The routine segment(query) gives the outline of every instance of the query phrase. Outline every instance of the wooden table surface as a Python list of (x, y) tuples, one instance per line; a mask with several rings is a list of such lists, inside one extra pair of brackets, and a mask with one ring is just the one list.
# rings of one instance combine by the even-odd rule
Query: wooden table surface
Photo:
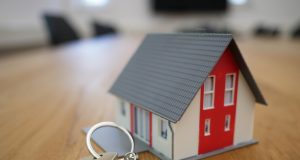
[[(119, 37), (108, 37), (91, 40), (86, 40), (55, 48), (43, 48), (26, 51), (0, 57), (0, 159), (7, 160), (39, 160), (43, 159), (56, 160), (73, 160), (88, 155), (85, 143), (85, 138), (80, 129), (101, 121), (113, 120), (115, 109), (114, 104), (115, 98), (107, 92), (114, 81), (141, 41), (143, 36), (121, 36)], [(254, 137), (259, 140), (259, 144), (218, 155), (207, 159), (216, 160), (222, 160), (226, 159), (233, 160), (251, 160), (255, 159), (264, 160), (296, 160), (300, 158), (300, 41), (260, 39), (244, 39), (237, 42), (248, 64), (269, 104), (268, 107), (256, 106)], [(156, 159), (152, 154), (146, 153), (140, 155), (141, 159)]]

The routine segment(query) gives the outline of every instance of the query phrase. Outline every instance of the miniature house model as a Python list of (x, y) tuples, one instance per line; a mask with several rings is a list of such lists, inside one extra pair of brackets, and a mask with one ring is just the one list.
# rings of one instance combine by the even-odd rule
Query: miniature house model
[(253, 136), (254, 106), (256, 102), (266, 104), (265, 100), (261, 93), (242, 56), (231, 34), (187, 33), (179, 33), (177, 34), (148, 34), (142, 43), (115, 82), (110, 91), (120, 99), (119, 108), (117, 115), (117, 122), (125, 127), (133, 134), (136, 139), (140, 140), (158, 155), (164, 159), (180, 159), (189, 158), (193, 159), (205, 157), (255, 143)]

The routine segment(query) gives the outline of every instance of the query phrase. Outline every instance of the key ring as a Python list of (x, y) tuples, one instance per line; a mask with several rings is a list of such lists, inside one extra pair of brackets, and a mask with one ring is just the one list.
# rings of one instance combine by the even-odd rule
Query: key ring
[(101, 122), (99, 123), (98, 123), (91, 127), (88, 132), (86, 138), (86, 144), (89, 151), (96, 159), (100, 158), (100, 156), (93, 148), (91, 144), (91, 137), (94, 131), (95, 131), (100, 128), (105, 127), (113, 127), (119, 129), (125, 133), (129, 139), (131, 144), (131, 149), (129, 153), (133, 153), (134, 149), (134, 142), (132, 137), (128, 131), (124, 128), (120, 126), (119, 126), (113, 122)]

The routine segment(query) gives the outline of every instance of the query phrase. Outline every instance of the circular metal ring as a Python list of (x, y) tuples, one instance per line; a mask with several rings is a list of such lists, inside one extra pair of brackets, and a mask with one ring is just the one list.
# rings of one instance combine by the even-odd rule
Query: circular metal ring
[(96, 158), (100, 158), (100, 156), (93, 148), (91, 144), (91, 137), (93, 133), (93, 132), (102, 127), (113, 127), (119, 129), (125, 133), (129, 139), (131, 144), (131, 148), (130, 152), (133, 152), (134, 150), (134, 142), (132, 137), (128, 131), (124, 128), (120, 126), (119, 126), (113, 122), (102, 122), (98, 123), (91, 127), (88, 132), (86, 138), (86, 144), (90, 153)]

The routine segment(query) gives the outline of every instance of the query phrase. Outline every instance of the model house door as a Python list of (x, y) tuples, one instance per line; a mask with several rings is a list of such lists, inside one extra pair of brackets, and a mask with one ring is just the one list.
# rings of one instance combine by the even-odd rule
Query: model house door
[(233, 145), (233, 139), (235, 126), (235, 121), (238, 80), (238, 68), (234, 60), (229, 52), (226, 52), (221, 59), (221, 60), (215, 67), (211, 73), (206, 79), (203, 84), (201, 88), (200, 107), (199, 149), (199, 154), (202, 154), (220, 149), (228, 146)]
[(147, 143), (151, 142), (150, 141), (150, 113), (147, 111), (139, 107), (134, 107), (134, 132), (136, 136)]

